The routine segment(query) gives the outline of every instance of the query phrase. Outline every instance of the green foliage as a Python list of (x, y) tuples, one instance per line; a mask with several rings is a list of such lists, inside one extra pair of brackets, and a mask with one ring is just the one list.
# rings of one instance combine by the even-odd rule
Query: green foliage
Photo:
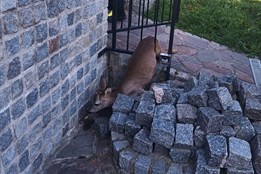
[[(180, 29), (208, 39), (235, 49), (235, 50), (243, 52), (251, 56), (256, 56), (261, 57), (261, 0), (181, 0), (180, 17), (177, 26)], [(164, 0), (160, 0), (159, 11), (159, 15), (161, 16), (163, 10), (164, 16), (164, 20), (168, 20), (169, 16), (170, 0)], [(149, 13), (149, 17), (153, 18), (154, 7)], [(164, 9), (161, 8), (164, 1)]]

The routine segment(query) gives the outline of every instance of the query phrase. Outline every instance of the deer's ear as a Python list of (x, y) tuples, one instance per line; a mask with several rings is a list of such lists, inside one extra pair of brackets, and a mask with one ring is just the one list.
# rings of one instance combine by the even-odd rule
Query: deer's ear
[(112, 92), (112, 88), (107, 88), (105, 91), (105, 95), (106, 95)]
[(104, 91), (106, 88), (106, 80), (104, 76), (102, 76), (100, 80), (99, 86), (99, 90), (102, 91)]

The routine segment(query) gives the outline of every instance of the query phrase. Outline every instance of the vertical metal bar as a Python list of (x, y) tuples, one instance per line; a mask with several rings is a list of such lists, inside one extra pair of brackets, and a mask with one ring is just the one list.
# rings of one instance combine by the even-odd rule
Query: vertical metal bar
[[(156, 13), (156, 20), (155, 23), (156, 21), (155, 30), (154, 36), (156, 40), (157, 36), (158, 23), (159, 9), (160, 8), (156, 8), (155, 15)], [(155, 6), (159, 7), (159, 0), (156, 0), (155, 5)]]
[(140, 40), (142, 40), (143, 36), (144, 22), (144, 16), (145, 4), (145, 0), (143, 0), (142, 14), (141, 28), (141, 31)]
[(112, 37), (112, 49), (115, 49), (116, 47), (116, 39), (117, 35), (116, 31), (117, 27), (117, 15), (118, 1), (116, 1), (118, 0), (114, 1), (113, 5), (113, 9), (112, 22), (112, 32), (113, 30)]
[(148, 2), (151, 0), (147, 0), (147, 6), (146, 17), (147, 15), (146, 21), (146, 25), (148, 25), (149, 13), (149, 7), (150, 3)]
[(139, 6), (138, 19), (138, 26), (140, 26), (140, 20), (141, 6), (141, 0), (139, 0)]
[(133, 0), (130, 0), (129, 2), (128, 17), (128, 24), (127, 39), (127, 50), (129, 50), (129, 39), (130, 29), (132, 21), (132, 10)]

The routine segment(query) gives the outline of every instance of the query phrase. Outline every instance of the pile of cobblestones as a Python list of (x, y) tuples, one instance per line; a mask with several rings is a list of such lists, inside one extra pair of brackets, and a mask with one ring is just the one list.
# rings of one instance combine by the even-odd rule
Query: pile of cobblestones
[[(109, 129), (111, 132), (112, 146), (114, 158), (122, 173), (166, 173), (170, 174), (189, 173), (196, 173), (200, 174), (205, 173), (217, 174), (221, 173), (236, 174), (248, 174), (261, 173), (261, 89), (251, 84), (244, 82), (240, 83), (235, 76), (229, 76), (215, 77), (204, 73), (200, 73), (198, 79), (183, 72), (174, 72), (173, 80), (162, 83), (153, 83), (150, 91), (145, 91), (142, 96), (135, 99), (118, 93), (117, 98), (113, 106), (113, 113), (109, 121)], [(108, 134), (108, 128), (102, 124), (98, 124), (97, 128), (98, 132)]]

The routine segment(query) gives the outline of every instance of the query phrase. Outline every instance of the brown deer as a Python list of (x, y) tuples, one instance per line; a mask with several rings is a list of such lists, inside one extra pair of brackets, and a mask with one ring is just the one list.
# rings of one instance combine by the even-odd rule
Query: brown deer
[(143, 92), (144, 87), (149, 83), (153, 76), (155, 68), (157, 63), (156, 56), (159, 56), (161, 52), (160, 43), (153, 37), (149, 36), (141, 40), (130, 59), (126, 73), (120, 85), (117, 89), (107, 88), (106, 90), (106, 80), (103, 78), (101, 78), (99, 86), (99, 90), (95, 98), (94, 104), (88, 112), (96, 112), (104, 108), (112, 106), (116, 98), (118, 93), (121, 93), (130, 96), (134, 96)]

